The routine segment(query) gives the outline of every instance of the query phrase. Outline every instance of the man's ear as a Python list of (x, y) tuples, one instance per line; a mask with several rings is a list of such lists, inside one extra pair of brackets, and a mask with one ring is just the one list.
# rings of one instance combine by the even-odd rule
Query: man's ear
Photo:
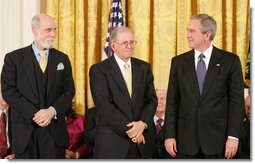
[(110, 46), (113, 51), (115, 51), (115, 46), (114, 42), (110, 42)]
[(212, 34), (209, 30), (206, 34), (206, 37), (209, 41)]
[(32, 28), (32, 32), (34, 36), (38, 36), (37, 35), (38, 32), (36, 28)]

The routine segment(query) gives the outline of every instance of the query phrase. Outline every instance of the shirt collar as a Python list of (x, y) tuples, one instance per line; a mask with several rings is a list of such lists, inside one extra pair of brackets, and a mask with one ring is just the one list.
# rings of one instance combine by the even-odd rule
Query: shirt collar
[[(36, 47), (34, 43), (32, 43), (32, 48), (34, 52), (34, 54), (40, 56), (39, 53), (40, 49)], [(46, 54), (46, 58), (47, 57), (49, 53), (49, 49), (47, 49), (45, 50)]]
[(115, 54), (114, 55), (114, 56), (118, 64), (121, 69), (124, 68), (124, 64), (126, 63), (130, 64), (129, 65), (131, 69), (131, 62), (130, 57), (127, 62), (126, 62), (121, 59)]
[[(159, 118), (159, 116), (158, 118), (155, 114), (154, 117), (154, 122), (156, 123)], [(165, 120), (165, 113), (162, 117), (163, 121)]]
[(0, 109), (0, 117), (3, 111), (7, 116), (8, 112), (7, 114), (7, 109)]
[(200, 51), (196, 49), (194, 50), (195, 52), (195, 59), (198, 60), (200, 54), (203, 53), (204, 54), (206, 59), (209, 60), (210, 60), (210, 59), (212, 52), (213, 48), (212, 43), (204, 52), (200, 52)]

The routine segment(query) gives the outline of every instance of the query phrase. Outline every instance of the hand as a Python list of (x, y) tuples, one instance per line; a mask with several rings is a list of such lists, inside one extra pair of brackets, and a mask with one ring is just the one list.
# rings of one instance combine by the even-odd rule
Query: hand
[(13, 154), (9, 154), (11, 155), (7, 155), (4, 159), (14, 159), (15, 157), (15, 155)]
[(137, 143), (139, 146), (142, 142), (142, 144), (145, 144), (145, 139), (143, 135), (142, 135), (138, 138), (134, 138), (132, 139), (133, 143)]
[(74, 155), (73, 156), (74, 152), (67, 149), (65, 154), (65, 158), (68, 159), (72, 159), (72, 158)]
[(141, 136), (143, 132), (145, 127), (143, 122), (141, 121), (134, 121), (126, 125), (129, 127), (133, 127), (127, 131), (126, 132), (129, 137), (133, 140), (134, 138), (134, 140), (138, 140)]
[(238, 140), (234, 139), (229, 139), (231, 138), (227, 139), (226, 144), (225, 154), (225, 158), (230, 159), (234, 157), (237, 152), (238, 146)]
[(34, 115), (33, 119), (34, 123), (35, 121), (39, 126), (44, 127), (48, 126), (50, 124), (51, 120), (52, 119), (54, 115), (54, 111), (52, 109), (48, 108), (46, 109), (41, 109)]
[(166, 139), (165, 142), (165, 146), (166, 150), (172, 157), (176, 157), (177, 150), (177, 146), (175, 138), (168, 138), (170, 139)]

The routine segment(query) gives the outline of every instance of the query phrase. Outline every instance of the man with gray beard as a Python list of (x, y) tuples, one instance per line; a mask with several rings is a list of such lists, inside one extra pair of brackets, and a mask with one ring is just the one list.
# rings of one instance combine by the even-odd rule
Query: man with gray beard
[(34, 38), (34, 42), (28, 46), (6, 54), (1, 76), (3, 97), (9, 105), (12, 110), (11, 116), (12, 122), (12, 147), (16, 159), (65, 159), (65, 150), (68, 146), (68, 135), (65, 122), (65, 112), (70, 106), (75, 92), (71, 66), (70, 62), (67, 55), (53, 48), (53, 46), (56, 34), (56, 24), (51, 16), (44, 14), (39, 14), (33, 17), (31, 27)]

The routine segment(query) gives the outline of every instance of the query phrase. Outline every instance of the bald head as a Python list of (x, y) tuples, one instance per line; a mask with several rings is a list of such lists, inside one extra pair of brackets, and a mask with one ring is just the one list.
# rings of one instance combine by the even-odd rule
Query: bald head
[(46, 14), (42, 13), (37, 15), (32, 18), (31, 26), (33, 34), (35, 39), (34, 42), (35, 46), (41, 50), (47, 49), (53, 47), (56, 34), (56, 25), (52, 17)]
[(158, 99), (158, 103), (156, 111), (156, 115), (160, 118), (163, 116), (161, 115), (164, 115), (166, 108), (166, 102), (167, 90), (163, 89), (156, 89), (156, 94)]
[(36, 15), (32, 18), (31, 25), (32, 30), (34, 28), (39, 28), (40, 26), (40, 22), (51, 21), (55, 22), (54, 21), (53, 18), (50, 16), (44, 13), (39, 13), (41, 14)]

